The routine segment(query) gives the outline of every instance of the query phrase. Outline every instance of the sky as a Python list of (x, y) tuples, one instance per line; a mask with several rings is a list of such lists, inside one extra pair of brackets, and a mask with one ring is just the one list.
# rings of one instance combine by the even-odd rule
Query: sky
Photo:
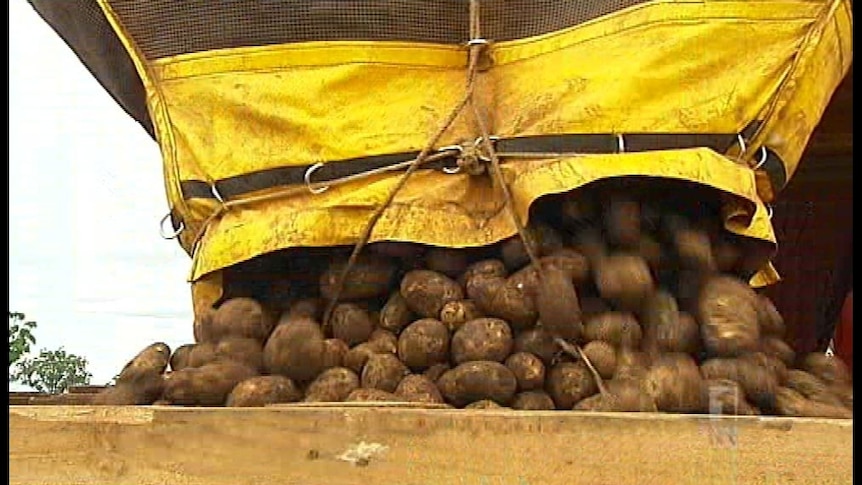
[(191, 292), (187, 279), (192, 262), (175, 241), (166, 241), (159, 236), (159, 221), (168, 211), (158, 146), (112, 99), (48, 25), (42, 21), (25, 0), (9, 0), (9, 202), (9, 310), (23, 313), (38, 324), (33, 354), (44, 348), (53, 350), (61, 347), (88, 360), (93, 384), (105, 384), (139, 351), (153, 342), (163, 341), (172, 347), (193, 342)]

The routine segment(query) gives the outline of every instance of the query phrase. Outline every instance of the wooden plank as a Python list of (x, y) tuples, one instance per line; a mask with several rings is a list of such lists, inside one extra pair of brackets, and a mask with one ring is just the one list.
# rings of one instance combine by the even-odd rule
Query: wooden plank
[(341, 408), (282, 407), (278, 408), (216, 409), (153, 407), (14, 407), (10, 407), (10, 483), (18, 485), (77, 484), (149, 485), (171, 483), (193, 485), (282, 484), (503, 485), (592, 484), (637, 485), (757, 483), (852, 484), (852, 420), (559, 412), (467, 411), (361, 407)]
[(41, 394), (29, 396), (14, 396), (10, 394), (9, 400), (11, 405), (23, 405), (46, 406), (50, 405), (57, 406), (82, 405), (89, 405), (95, 394), (63, 394), (57, 395)]
[(108, 386), (98, 385), (83, 385), (81, 386), (73, 386), (68, 389), (68, 392), (72, 394), (97, 394), (103, 390)]

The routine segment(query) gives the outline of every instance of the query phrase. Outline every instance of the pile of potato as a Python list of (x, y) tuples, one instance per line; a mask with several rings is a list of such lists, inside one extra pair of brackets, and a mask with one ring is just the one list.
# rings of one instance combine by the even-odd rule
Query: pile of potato
[(699, 195), (682, 190), (637, 191), (630, 186), (609, 184), (541, 200), (531, 214), (528, 234), (538, 259), (534, 266), (520, 236), (486, 248), (449, 249), (402, 243), (375, 243), (365, 249), (348, 275), (328, 323), (321, 322), (326, 304), (336, 298), (337, 286), (350, 248), (324, 251), (289, 270), (279, 271), (275, 260), (258, 262), (217, 307), (194, 323), (195, 342), (172, 351), (162, 343), (149, 346), (123, 369), (115, 385), (96, 397), (96, 404), (153, 404), (195, 406), (262, 406), (274, 403), (375, 401), (424, 403), (466, 408), (508, 408), (522, 410), (646, 411), (852, 418), (852, 386), (850, 370), (838, 359), (817, 353), (798, 358), (784, 340), (784, 321), (772, 303), (745, 283), (753, 269), (744, 246), (721, 226), (717, 204), (691, 203)]

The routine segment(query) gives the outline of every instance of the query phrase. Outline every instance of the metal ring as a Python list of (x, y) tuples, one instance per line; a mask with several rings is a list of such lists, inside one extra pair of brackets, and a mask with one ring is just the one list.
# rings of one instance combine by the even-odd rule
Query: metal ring
[[(458, 155), (462, 155), (464, 152), (464, 147), (457, 145), (450, 145), (448, 146), (441, 147), (438, 149), (438, 153), (441, 153), (450, 151), (454, 151), (458, 152)], [(451, 167), (443, 167), (442, 171), (447, 174), (456, 174), (462, 171), (460, 165), (459, 165), (453, 168)]]
[[(483, 146), (484, 137), (479, 135), (474, 142), (474, 146), (479, 150), (479, 160), (487, 162), (490, 162), (491, 160), (490, 156), (482, 154), (481, 149)], [(493, 149), (495, 144), (500, 138), (499, 136), (489, 135), (488, 140), (491, 144)]]
[(304, 180), (309, 192), (316, 195), (324, 192), (329, 189), (329, 186), (325, 186), (318, 188), (313, 188), (312, 183), (310, 179), (312, 174), (319, 169), (325, 165), (321, 161), (311, 166), (307, 169), (304, 175)]
[(737, 141), (740, 147), (740, 151), (738, 157), (741, 160), (747, 150), (747, 145), (744, 138), (742, 134), (739, 133), (735, 136), (737, 137)]
[(170, 234), (166, 234), (164, 227), (164, 223), (170, 218), (171, 214), (169, 211), (160, 221), (159, 226), (159, 231), (160, 235), (163, 239), (170, 240), (177, 238), (181, 234), (185, 228), (184, 222), (180, 221), (179, 227), (174, 232)]
[(618, 153), (625, 153), (625, 142), (622, 134), (618, 134), (616, 135), (618, 146)]
[(472, 39), (468, 41), (466, 45), (468, 46), (483, 45), (487, 45), (491, 43), (486, 39), (478, 38), (475, 39)]
[(211, 192), (215, 199), (219, 201), (223, 206), (225, 202), (223, 198), (219, 192), (216, 186), (215, 182), (210, 185)]
[(768, 153), (765, 146), (761, 146), (760, 148), (761, 156), (760, 160), (758, 162), (753, 168), (755, 171), (759, 169), (766, 162), (768, 157)]
[(767, 212), (767, 216), (770, 221), (773, 217), (773, 209), (771, 205), (767, 204), (766, 206)]

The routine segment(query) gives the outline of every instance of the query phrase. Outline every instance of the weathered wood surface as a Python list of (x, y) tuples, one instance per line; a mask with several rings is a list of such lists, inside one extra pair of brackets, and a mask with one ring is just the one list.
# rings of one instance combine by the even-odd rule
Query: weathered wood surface
[(245, 409), (213, 409), (160, 407), (14, 406), (10, 408), (10, 484), (75, 484), (148, 485), (328, 484), (466, 485), (633, 484), (852, 484), (852, 420), (555, 412), (530, 412), (352, 407), (288, 407)]

